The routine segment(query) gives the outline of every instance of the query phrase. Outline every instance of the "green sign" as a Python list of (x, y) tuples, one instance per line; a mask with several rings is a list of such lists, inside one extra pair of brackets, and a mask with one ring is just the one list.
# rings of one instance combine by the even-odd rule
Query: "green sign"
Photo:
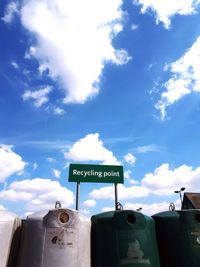
[(124, 183), (123, 168), (122, 166), (108, 165), (102, 165), (82, 164), (70, 164), (69, 171), (69, 182), (80, 182), (109, 183)]

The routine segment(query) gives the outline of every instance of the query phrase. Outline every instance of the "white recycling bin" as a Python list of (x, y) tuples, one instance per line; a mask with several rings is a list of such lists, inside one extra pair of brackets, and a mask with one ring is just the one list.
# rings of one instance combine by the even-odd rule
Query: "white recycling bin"
[(89, 219), (76, 211), (68, 209), (57, 208), (52, 210), (40, 212), (34, 214), (27, 217), (22, 233), (22, 237), (18, 267), (90, 267), (90, 239), (91, 223)]
[(21, 221), (19, 217), (15, 214), (5, 210), (0, 210), (0, 241), (1, 239), (0, 246), (0, 267), (16, 266), (17, 255), (19, 243), (19, 236)]

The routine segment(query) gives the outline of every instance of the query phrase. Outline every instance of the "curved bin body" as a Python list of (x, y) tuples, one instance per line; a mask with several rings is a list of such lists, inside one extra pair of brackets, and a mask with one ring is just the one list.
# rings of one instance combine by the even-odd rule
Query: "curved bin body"
[(55, 209), (48, 211), (40, 212), (27, 217), (27, 219), (23, 229), (19, 260), (18, 267), (90, 267), (90, 236), (91, 224), (89, 219), (75, 211), (67, 209)]
[(156, 241), (154, 222), (153, 219), (138, 212), (130, 210), (125, 210), (123, 211), (119, 211), (107, 212), (96, 215), (91, 218), (92, 223), (91, 234), (91, 250), (92, 267), (160, 267)]
[(0, 236), (1, 240), (0, 245), (0, 267), (13, 267), (16, 265), (17, 255), (19, 243), (20, 231), (20, 227), (21, 221), (19, 217), (17, 215), (7, 211), (1, 210), (0, 211)]
[(179, 211), (168, 211), (159, 213), (152, 216), (155, 222), (156, 227), (157, 239), (159, 250), (161, 266), (164, 267), (175, 267), (179, 266), (184, 267), (200, 267), (200, 210), (181, 210)]

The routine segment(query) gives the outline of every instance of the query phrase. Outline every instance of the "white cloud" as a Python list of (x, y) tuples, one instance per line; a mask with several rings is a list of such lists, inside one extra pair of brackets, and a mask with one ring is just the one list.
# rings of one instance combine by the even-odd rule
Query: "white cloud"
[(114, 211), (115, 209), (114, 205), (113, 207), (106, 207), (102, 208), (102, 212)]
[[(120, 200), (124, 200), (149, 196), (151, 194), (159, 196), (170, 196), (174, 195), (174, 191), (178, 190), (182, 187), (185, 187), (187, 192), (195, 192), (200, 191), (199, 187), (200, 175), (200, 167), (194, 168), (186, 165), (182, 165), (176, 168), (172, 167), (167, 163), (160, 166), (153, 171), (155, 172), (145, 174), (144, 178), (140, 182), (133, 180), (129, 180), (134, 186), (126, 186), (119, 184), (118, 187), (118, 196)], [(95, 189), (90, 192), (90, 197), (94, 199), (114, 199), (114, 186), (106, 186), (98, 189)]]
[(83, 204), (84, 206), (89, 207), (94, 207), (96, 205), (96, 201), (92, 199), (89, 199), (83, 202)]
[[(161, 212), (170, 210), (169, 209), (169, 205), (171, 204), (166, 202), (156, 203), (156, 202), (151, 204), (135, 203), (125, 203), (124, 208), (124, 209), (129, 210), (135, 210), (135, 211), (141, 207), (142, 208), (141, 213), (151, 216), (155, 214)], [(180, 205), (176, 205), (176, 203), (175, 202), (176, 209), (178, 209)]]
[(33, 170), (36, 170), (38, 168), (38, 164), (35, 162), (33, 165)]
[(167, 163), (160, 165), (153, 173), (147, 173), (144, 177), (141, 182), (142, 186), (146, 187), (150, 189), (152, 194), (159, 195), (165, 195), (169, 196), (174, 194), (174, 190), (178, 190), (182, 187), (185, 187), (187, 191), (194, 191), (198, 190), (199, 186), (200, 174), (200, 166), (195, 169), (189, 166), (185, 165), (175, 168), (172, 167)]
[(60, 201), (63, 206), (71, 206), (74, 201), (74, 196), (72, 191), (64, 187), (57, 181), (53, 181), (49, 179), (36, 178), (32, 180), (28, 179), (20, 181), (16, 181), (10, 184), (7, 189), (2, 190), (0, 193), (0, 198), (5, 200), (14, 201), (26, 201), (27, 203), (25, 209), (30, 212), (39, 210), (44, 209), (51, 209), (55, 207), (55, 202)]
[(6, 189), (2, 191), (0, 191), (0, 199), (12, 201), (16, 202), (17, 201), (30, 201), (33, 197), (34, 195), (32, 193), (28, 192), (20, 192), (20, 195), (19, 192), (14, 190), (11, 188), (8, 189)]
[(129, 179), (130, 179), (131, 175), (131, 170), (128, 170), (124, 172), (124, 178)]
[(93, 134), (89, 134), (75, 142), (69, 150), (69, 151), (64, 154), (64, 155), (66, 159), (70, 159), (76, 161), (100, 161), (104, 163), (102, 164), (119, 165), (119, 163), (116, 158), (111, 151), (106, 148), (105, 149), (103, 142), (99, 139), (99, 135), (100, 134), (97, 133)]
[(90, 214), (90, 211), (86, 209), (81, 209), (80, 212), (87, 216), (88, 215)]
[(57, 115), (61, 115), (65, 114), (65, 110), (59, 107), (54, 107), (53, 110), (53, 114)]
[(133, 199), (134, 198), (147, 197), (149, 195), (150, 191), (147, 187), (139, 186), (134, 186), (126, 187), (123, 185), (119, 184), (118, 186), (118, 190), (119, 200)]
[(200, 2), (199, 0), (183, 0), (185, 1), (176, 0), (172, 1), (166, 0), (159, 1), (155, 0), (134, 0), (133, 3), (135, 4), (142, 5), (141, 12), (144, 13), (148, 12), (150, 10), (154, 12), (156, 16), (156, 23), (162, 22), (167, 30), (170, 26), (172, 17), (177, 14), (182, 15), (191, 15), (195, 13)]
[(0, 210), (6, 210), (4, 206), (0, 205)]
[(60, 178), (61, 172), (60, 170), (56, 169), (53, 168), (52, 170), (53, 174), (56, 178)]
[(200, 37), (198, 37), (195, 43), (186, 52), (181, 58), (174, 62), (168, 65), (168, 70), (169, 68), (173, 76), (163, 85), (166, 91), (161, 94), (161, 100), (159, 100), (155, 106), (161, 113), (161, 119), (164, 119), (166, 115), (166, 108), (173, 104), (184, 96), (193, 92), (200, 92), (200, 78), (199, 74), (200, 64)]
[(36, 91), (34, 91), (26, 90), (22, 96), (23, 100), (25, 101), (29, 100), (33, 100), (35, 106), (39, 108), (40, 107), (44, 104), (48, 102), (49, 101), (49, 97), (48, 96), (51, 91), (52, 91), (52, 87), (51, 86), (47, 86), (44, 88), (42, 88)]
[(88, 98), (98, 94), (100, 80), (104, 66), (109, 61), (118, 65), (124, 64), (128, 62), (129, 58), (125, 49), (117, 50), (113, 47), (112, 42), (113, 38), (122, 30), (122, 22), (124, 14), (122, 10), (122, 0), (114, 0), (110, 1), (104, 0), (75, 0), (71, 1), (49, 0), (26, 0), (21, 9), (21, 20), (24, 27), (36, 36), (36, 44), (30, 47), (30, 51), (26, 54), (29, 58), (34, 57), (38, 60), (40, 65), (39, 70), (41, 74), (47, 70), (51, 78), (59, 81), (61, 86), (65, 89), (65, 103), (84, 103)]
[(50, 105), (47, 105), (45, 109), (48, 113), (60, 116), (65, 114), (65, 110), (62, 108), (58, 106), (52, 104), (48, 104)]
[(135, 163), (136, 159), (134, 155), (130, 153), (129, 153), (124, 156), (124, 160), (128, 163), (132, 165)]
[[(136, 198), (145, 197), (149, 195), (150, 191), (148, 188), (139, 186), (135, 186), (125, 187), (124, 185), (120, 184), (118, 186), (118, 198), (121, 200), (131, 199)], [(114, 199), (114, 186), (104, 186), (106, 187), (102, 187), (99, 189), (95, 189), (90, 192), (89, 196), (95, 199)]]
[(17, 3), (13, 1), (14, 2), (10, 2), (7, 6), (5, 10), (4, 15), (1, 19), (6, 23), (9, 23), (7, 24), (11, 23), (14, 18), (15, 14), (17, 14), (19, 12), (18, 9)]
[(140, 146), (136, 148), (135, 152), (138, 153), (143, 153), (154, 152), (158, 152), (162, 150), (164, 148), (162, 147), (161, 147), (155, 144), (149, 144), (151, 145)]
[(0, 182), (4, 182), (8, 177), (14, 174), (24, 170), (26, 164), (23, 160), (21, 156), (16, 153), (12, 150), (12, 146), (8, 145), (1, 144), (0, 147)]
[(29, 216), (33, 214), (35, 212), (25, 212), (24, 217), (24, 218), (28, 218), (26, 217)]
[(56, 162), (56, 159), (51, 157), (49, 157), (48, 156), (47, 161), (51, 163)]
[(138, 185), (139, 183), (140, 182), (133, 179), (131, 179), (131, 170), (128, 170), (124, 172), (124, 178), (129, 180), (128, 181), (128, 182), (133, 185)]
[(19, 65), (14, 61), (12, 61), (11, 64), (13, 67), (13, 68), (18, 69), (19, 69)]
[(139, 183), (139, 181), (132, 179), (131, 180), (130, 178), (129, 183), (133, 185), (138, 185)]
[(132, 30), (134, 31), (138, 29), (140, 27), (138, 25), (134, 24), (132, 24), (131, 27)]

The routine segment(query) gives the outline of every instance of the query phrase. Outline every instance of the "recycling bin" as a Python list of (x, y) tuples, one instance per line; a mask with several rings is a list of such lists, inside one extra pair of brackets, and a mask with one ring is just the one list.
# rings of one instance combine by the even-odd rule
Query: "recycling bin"
[(168, 211), (159, 213), (152, 216), (155, 222), (157, 238), (158, 245), (160, 257), (161, 267), (175, 267), (179, 266), (184, 267), (200, 267), (200, 210), (181, 210), (179, 211)]
[(16, 263), (17, 259), (19, 243), (20, 235), (20, 227), (21, 221), (19, 217), (15, 214), (5, 210), (0, 210), (0, 241), (1, 239), (0, 246), (0, 267), (14, 267)]
[(73, 210), (59, 208), (46, 211), (42, 211), (29, 216), (27, 218), (23, 228), (18, 267), (90, 267), (90, 238), (91, 224), (90, 219)]
[(154, 222), (152, 218), (144, 215), (142, 213), (131, 210), (125, 210), (121, 211), (115, 211), (107, 212), (92, 216), (91, 220), (92, 224), (91, 229), (91, 267), (142, 267), (146, 266), (153, 267), (158, 267), (160, 266), (157, 246), (155, 232)]

